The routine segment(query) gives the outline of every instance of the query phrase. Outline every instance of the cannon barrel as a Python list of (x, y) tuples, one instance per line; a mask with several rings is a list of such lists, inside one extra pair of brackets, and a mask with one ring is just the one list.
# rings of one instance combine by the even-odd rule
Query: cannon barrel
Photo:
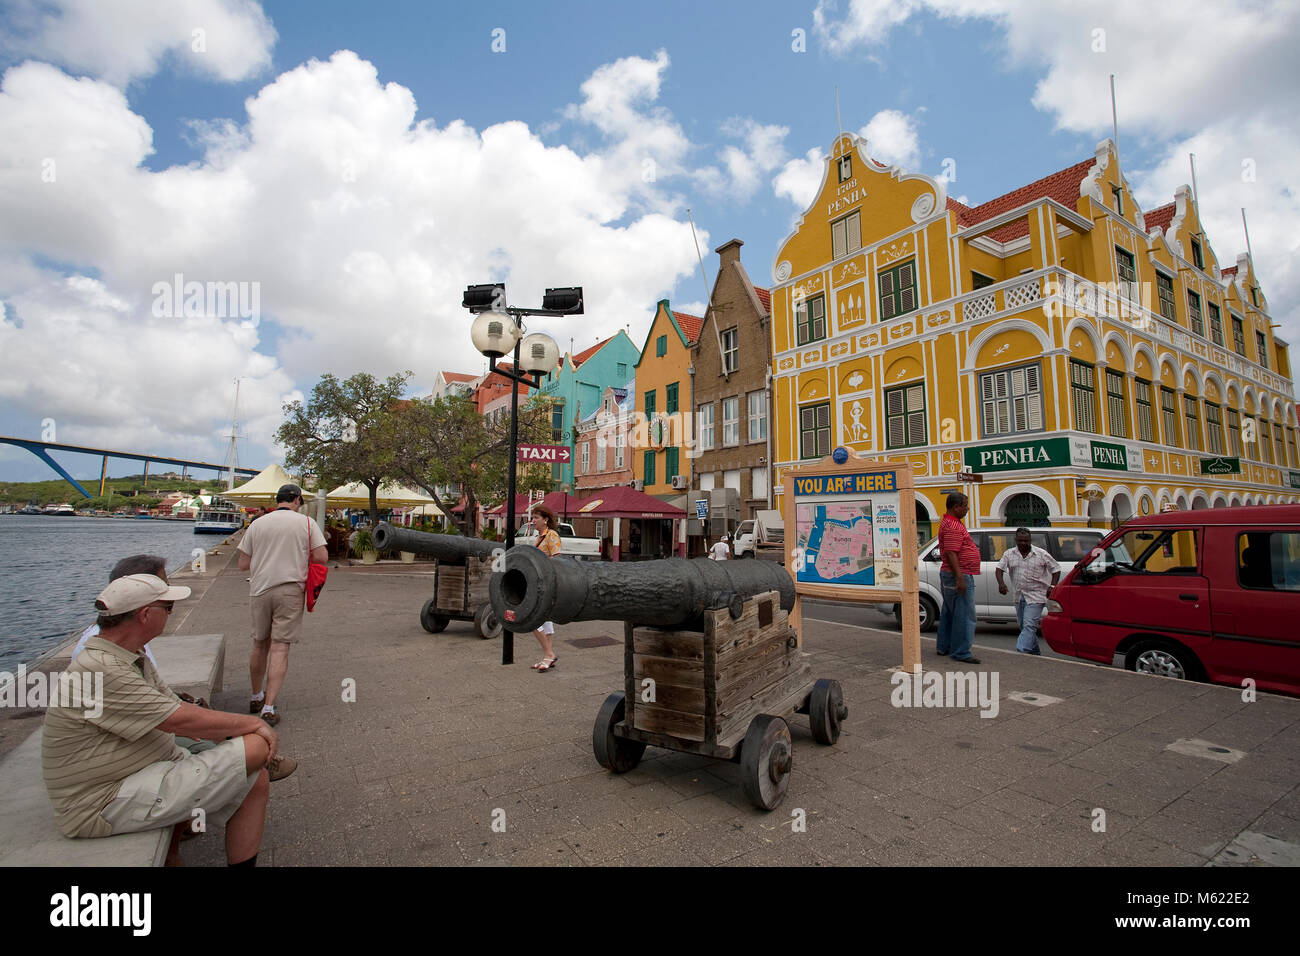
[(505, 553), (505, 573), (494, 575), (490, 585), (493, 608), (506, 628), (519, 632), (535, 629), (547, 620), (558, 624), (589, 620), (619, 620), (645, 626), (703, 629), (703, 613), (706, 609), (730, 606), (737, 598), (743, 600), (768, 591), (780, 591), (780, 606), (788, 611), (794, 607), (795, 591), (793, 581), (783, 565), (764, 561), (713, 561), (706, 558), (689, 559), (675, 558), (633, 563), (586, 563), (563, 557), (551, 558), (532, 546), (518, 546)]
[(377, 551), (397, 550), (430, 555), (442, 561), (457, 562), (471, 557), (488, 558), (500, 544), (482, 539), (451, 535), (436, 534), (395, 527), (386, 522), (380, 522), (375, 529), (373, 535)]

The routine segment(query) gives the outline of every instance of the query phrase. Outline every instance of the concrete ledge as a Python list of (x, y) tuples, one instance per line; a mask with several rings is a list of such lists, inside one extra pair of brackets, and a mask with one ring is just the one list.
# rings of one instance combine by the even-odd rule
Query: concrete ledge
[(149, 643), (157, 662), (159, 674), (176, 694), (186, 693), (196, 698), (212, 699), (214, 692), (223, 690), (225, 647), (224, 634), (176, 635), (162, 635)]
[(48, 866), (71, 867), (127, 866), (138, 867), (161, 866), (165, 859), (171, 831), (167, 828), (97, 839), (71, 839), (63, 836), (55, 824), (54, 811), (45, 789), (41, 769), (41, 732), (32, 734), (0, 763), (0, 866)]

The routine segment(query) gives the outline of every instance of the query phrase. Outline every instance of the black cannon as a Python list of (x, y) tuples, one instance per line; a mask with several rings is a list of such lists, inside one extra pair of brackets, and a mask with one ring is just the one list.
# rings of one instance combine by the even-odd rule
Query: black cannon
[(517, 547), (505, 554), (505, 571), (492, 577), (490, 588), (495, 611), (510, 630), (527, 631), (549, 620), (557, 624), (594, 620), (623, 620), (625, 689), (607, 697), (593, 727), (593, 750), (600, 765), (617, 774), (634, 769), (648, 745), (740, 762), (742, 788), (753, 804), (769, 811), (781, 803), (790, 780), (793, 751), (786, 715), (807, 713), (814, 739), (827, 746), (836, 742), (847, 711), (839, 683), (831, 679), (815, 680), (787, 614), (795, 604), (794, 584), (786, 568), (771, 562), (670, 559), (649, 562), (588, 564), (562, 557), (550, 558), (535, 548)]
[(505, 572), (492, 580), (491, 593), (495, 610), (508, 629), (519, 632), (535, 629), (547, 620), (556, 623), (593, 620), (620, 620), (638, 625), (703, 630), (703, 614), (706, 609), (735, 606), (738, 610), (748, 598), (770, 591), (779, 591), (781, 609), (793, 609), (795, 594), (792, 578), (782, 566), (772, 563), (673, 558), (635, 563), (583, 563), (562, 557), (552, 559), (536, 548), (520, 545), (505, 554)]
[(396, 550), (428, 555), (441, 561), (458, 562), (471, 557), (485, 558), (490, 556), (501, 544), (477, 538), (430, 533), (395, 527), (385, 522), (379, 522), (373, 533), (376, 549), (380, 551)]
[(503, 633), (500, 620), (493, 610), (489, 590), (494, 554), (501, 548), (500, 544), (482, 539), (422, 532), (394, 527), (384, 521), (376, 526), (373, 536), (377, 549), (406, 551), (436, 557), (434, 596), (425, 602), (420, 613), (421, 624), (429, 633), (440, 633), (453, 620), (472, 621), (480, 637), (486, 639), (499, 637)]

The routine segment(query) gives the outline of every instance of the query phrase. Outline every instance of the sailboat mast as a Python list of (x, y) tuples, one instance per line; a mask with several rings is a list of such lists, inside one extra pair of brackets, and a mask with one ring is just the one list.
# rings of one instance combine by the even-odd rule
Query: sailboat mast
[(234, 408), (232, 412), (232, 429), (230, 439), (229, 460), (227, 486), (228, 491), (233, 489), (235, 482), (234, 470), (237, 464), (237, 416), (240, 379), (237, 377)]

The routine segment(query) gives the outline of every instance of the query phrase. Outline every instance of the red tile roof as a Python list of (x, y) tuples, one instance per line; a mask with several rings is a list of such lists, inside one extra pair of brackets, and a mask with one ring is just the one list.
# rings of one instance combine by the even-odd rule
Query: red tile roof
[(1238, 271), (1238, 266), (1224, 267), (1220, 271), (1222, 276), (1236, 276)]
[(1176, 211), (1176, 202), (1172, 202), (1165, 205), (1144, 213), (1145, 222), (1148, 233), (1159, 227), (1167, 235), (1169, 226)]
[(688, 340), (688, 345), (697, 342), (703, 323), (703, 318), (691, 314), (673, 311), (673, 316), (681, 330)]
[[(968, 207), (949, 197), (946, 208), (956, 211), (958, 225), (964, 227), (980, 223), (1039, 199), (1052, 199), (1071, 209), (1076, 209), (1080, 184), (1096, 161), (1090, 158), (974, 207)], [(1020, 219), (987, 233), (990, 238), (1003, 243), (1028, 235), (1028, 219)]]
[(445, 381), (450, 382), (465, 382), (475, 380), (479, 376), (469, 374), (445, 371), (442, 374)]
[(571, 357), (575, 368), (579, 366), (607, 344), (610, 340), (606, 339), (581, 352)]
[(771, 314), (770, 293), (770, 289), (755, 286), (754, 289), (763, 307), (768, 314)]

